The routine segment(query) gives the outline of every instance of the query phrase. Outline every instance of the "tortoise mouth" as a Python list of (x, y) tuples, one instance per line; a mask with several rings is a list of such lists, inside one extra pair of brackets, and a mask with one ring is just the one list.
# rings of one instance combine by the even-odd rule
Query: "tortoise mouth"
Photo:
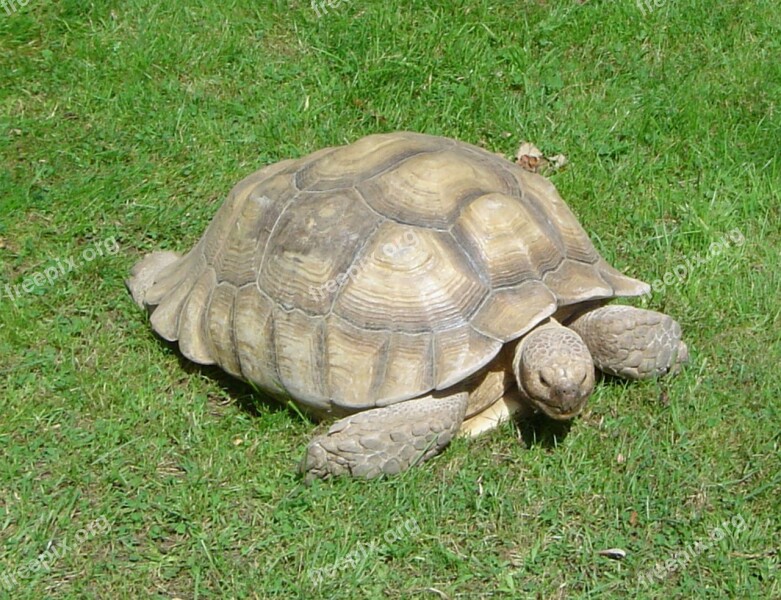
[(550, 418), (557, 421), (568, 421), (573, 419), (581, 413), (586, 403), (586, 397), (573, 404), (569, 404), (557, 403), (551, 404), (538, 400), (532, 400), (536, 408)]

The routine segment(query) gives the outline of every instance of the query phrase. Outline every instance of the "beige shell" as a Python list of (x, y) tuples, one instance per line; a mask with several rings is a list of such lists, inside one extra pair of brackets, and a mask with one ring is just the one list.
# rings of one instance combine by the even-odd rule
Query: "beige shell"
[(302, 159), (279, 162), (254, 173), (237, 184), (194, 249), (159, 273), (145, 300), (154, 310), (151, 319), (154, 329), (167, 340), (178, 341), (183, 355), (200, 364), (213, 364), (273, 394), (290, 397), (316, 414), (342, 414), (394, 403), (451, 387), (486, 372), (500, 379), (506, 371), (498, 362), (500, 350), (562, 307), (582, 302), (645, 293), (647, 286), (616, 271), (597, 252), (583, 229), (550, 182), (480, 148), (444, 138), (405, 132), (369, 136), (347, 146), (322, 150)]

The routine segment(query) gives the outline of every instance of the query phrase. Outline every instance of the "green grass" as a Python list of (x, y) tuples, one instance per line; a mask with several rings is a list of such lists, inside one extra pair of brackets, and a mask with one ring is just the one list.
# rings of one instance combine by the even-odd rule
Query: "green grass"
[[(780, 247), (781, 17), (776, 0), (669, 0), (644, 17), (634, 2), (410, 0), (399, 3), (344, 1), (319, 19), (307, 2), (126, 1), (32, 0), (13, 15), (0, 10), (0, 288), (23, 282), (70, 257), (77, 268), (12, 299), (0, 295), (0, 578), (30, 564), (40, 553), (58, 551), (48, 570), (28, 571), (1, 597), (134, 598), (781, 598), (778, 549), (781, 544)], [(510, 155), (524, 139), (571, 161), (553, 179), (607, 259), (633, 276), (653, 281), (700, 256), (685, 280), (656, 291), (645, 304), (679, 318), (692, 352), (692, 365), (675, 380), (634, 384), (601, 381), (585, 415), (564, 435), (509, 424), (475, 441), (459, 440), (437, 459), (393, 479), (369, 482), (338, 480), (305, 488), (294, 472), (313, 427), (293, 411), (274, 405), (210, 370), (195, 369), (154, 336), (122, 286), (128, 270), (141, 254), (159, 248), (186, 250), (196, 241), (233, 183), (262, 165), (376, 132), (406, 129), (456, 137)], [(698, 542), (712, 544), (665, 577), (645, 586), (639, 577)], [(711, 256), (709, 246), (737, 228), (746, 240)], [(83, 252), (112, 238), (119, 250), (86, 262)], [(717, 544), (709, 541), (717, 526), (744, 519)], [(621, 562), (597, 554), (614, 546), (628, 552)]]

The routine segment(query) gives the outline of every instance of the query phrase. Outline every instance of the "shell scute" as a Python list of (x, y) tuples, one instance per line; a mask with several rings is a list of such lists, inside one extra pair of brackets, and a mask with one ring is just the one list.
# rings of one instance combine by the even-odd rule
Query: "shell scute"
[(346, 281), (333, 306), (334, 313), (363, 328), (417, 333), (460, 326), (468, 321), (469, 316), (480, 303), (488, 291), (450, 235), (428, 229), (412, 228), (389, 221), (380, 226), (355, 276)]
[(319, 193), (301, 192), (279, 217), (268, 244), (257, 278), (259, 287), (287, 309), (296, 308), (323, 315), (329, 311), (339, 283), (343, 283), (345, 274), (350, 273), (357, 251), (365, 242), (370, 232), (378, 226), (381, 219), (362, 203), (354, 190), (338, 190)]

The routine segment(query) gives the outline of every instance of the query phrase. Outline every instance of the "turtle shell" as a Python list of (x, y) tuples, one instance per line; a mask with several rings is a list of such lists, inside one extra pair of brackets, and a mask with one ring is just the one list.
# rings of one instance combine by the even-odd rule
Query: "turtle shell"
[(646, 293), (648, 285), (619, 273), (600, 256), (577, 220), (549, 181), (477, 147), (445, 138), (405, 132), (369, 136), (347, 146), (322, 150), (304, 158), (280, 162), (254, 173), (236, 185), (193, 250), (160, 272), (144, 301), (150, 307), (152, 327), (165, 339), (178, 342), (183, 355), (200, 364), (214, 364), (274, 395), (286, 396), (319, 414), (353, 412), (391, 404), (454, 386), (486, 366), (507, 343), (518, 338), (562, 307), (578, 303)]

